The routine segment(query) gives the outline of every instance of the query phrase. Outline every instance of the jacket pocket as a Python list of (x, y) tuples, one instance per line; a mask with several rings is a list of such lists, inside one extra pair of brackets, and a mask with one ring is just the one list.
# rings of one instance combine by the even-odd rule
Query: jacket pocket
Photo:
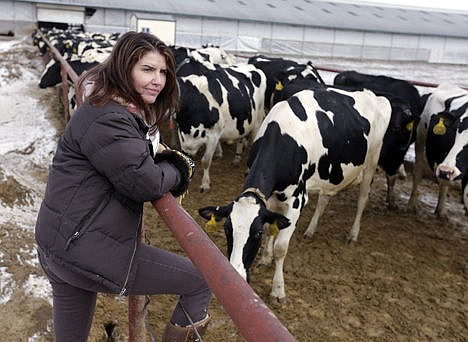
[(111, 196), (111, 192), (107, 192), (103, 197), (103, 198), (100, 202), (100, 204), (96, 206), (87, 213), (76, 226), (72, 234), (67, 238), (64, 249), (66, 252), (70, 248), (71, 244), (82, 236), (86, 231), (90, 227), (97, 217), (107, 205), (109, 203)]

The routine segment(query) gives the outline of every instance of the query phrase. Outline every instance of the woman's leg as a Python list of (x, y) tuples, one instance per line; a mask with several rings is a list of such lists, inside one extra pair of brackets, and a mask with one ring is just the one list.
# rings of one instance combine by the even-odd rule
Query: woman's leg
[(54, 271), (55, 265), (42, 256), (39, 251), (39, 259), (43, 269), (51, 284), (53, 295), (53, 313), (55, 340), (57, 342), (71, 342), (69, 341), (83, 342), (87, 341), (93, 318), (95, 308), (97, 293), (79, 288), (71, 285), (61, 279)]
[(136, 256), (135, 264), (136, 270), (136, 275), (134, 281), (126, 287), (129, 295), (175, 294), (180, 296), (179, 302), (174, 311), (171, 320), (172, 323), (182, 326), (186, 326), (190, 324), (184, 313), (184, 308), (194, 322), (202, 320), (207, 317), (207, 311), (211, 298), (211, 292), (207, 284), (190, 259), (174, 253), (151, 246), (141, 244)]

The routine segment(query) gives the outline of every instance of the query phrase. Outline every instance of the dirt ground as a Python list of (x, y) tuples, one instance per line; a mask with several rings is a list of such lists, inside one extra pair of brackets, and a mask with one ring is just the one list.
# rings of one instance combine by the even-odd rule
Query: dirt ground
[[(290, 244), (284, 267), (287, 300), (282, 305), (268, 302), (274, 265), (268, 268), (252, 268), (251, 287), (266, 302), (282, 323), (298, 341), (468, 341), (467, 278), (468, 274), (467, 223), (457, 190), (451, 188), (448, 223), (438, 220), (433, 215), (436, 186), (431, 179), (424, 179), (421, 189), (424, 199), (420, 204), (418, 213), (406, 213), (405, 208), (411, 188), (411, 177), (396, 182), (398, 211), (388, 211), (385, 202), (386, 185), (384, 175), (379, 171), (375, 176), (369, 202), (362, 219), (359, 241), (351, 245), (344, 244), (344, 236), (350, 230), (356, 207), (357, 189), (353, 188), (339, 194), (331, 202), (320, 222), (319, 230), (311, 241), (304, 239), (303, 234), (313, 213), (315, 198), (311, 200), (303, 212)], [(47, 301), (30, 298), (19, 292), (1, 308), (0, 328), (3, 332), (0, 341), (28, 341), (27, 337), (40, 332), (35, 341), (52, 341), (52, 308)], [(198, 192), (202, 171), (197, 173), (182, 204), (188, 213), (203, 227), (205, 222), (197, 215), (197, 208), (208, 205), (223, 205), (235, 198), (240, 192), (244, 176), (246, 155), (239, 168), (230, 164), (234, 154), (234, 146), (224, 146), (225, 157), (214, 160), (211, 168), (212, 190), (208, 193)], [(127, 298), (100, 294), (89, 342), (124, 341), (128, 339)], [(23, 246), (33, 246), (33, 232), (5, 225), (0, 231), (4, 261), (14, 269), (16, 284), (33, 274), (42, 275), (40, 267), (20, 262), (33, 252)], [(174, 296), (151, 296), (147, 307), (148, 341), (158, 340), (176, 302)], [(209, 310), (213, 319), (204, 341), (241, 341), (245, 340), (215, 297)], [(184, 253), (160, 219), (152, 206), (147, 204), (144, 219), (149, 244)], [(36, 200), (23, 185), (16, 182), (14, 178), (1, 176), (0, 197), (3, 207), (19, 202)], [(58, 128), (63, 127), (59, 103), (51, 99), (56, 90), (49, 90), (48, 95), (40, 95), (51, 107), (50, 120), (54, 121)], [(46, 180), (48, 165), (34, 165), (29, 170), (41, 185)], [(222, 252), (226, 252), (224, 231), (208, 234)], [(200, 165), (200, 156), (195, 160)]]

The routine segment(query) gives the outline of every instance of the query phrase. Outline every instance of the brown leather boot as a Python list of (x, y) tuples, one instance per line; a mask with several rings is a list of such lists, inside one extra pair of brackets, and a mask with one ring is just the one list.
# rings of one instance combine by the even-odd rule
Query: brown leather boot
[[(177, 326), (169, 322), (166, 327), (162, 338), (162, 342), (187, 342), (191, 341), (195, 342), (197, 341), (201, 341), (197, 335), (194, 329), (191, 325), (185, 327)], [(206, 331), (208, 325), (211, 319), (211, 318), (209, 315), (204, 319), (193, 324), (194, 325), (199, 335), (203, 337)]]

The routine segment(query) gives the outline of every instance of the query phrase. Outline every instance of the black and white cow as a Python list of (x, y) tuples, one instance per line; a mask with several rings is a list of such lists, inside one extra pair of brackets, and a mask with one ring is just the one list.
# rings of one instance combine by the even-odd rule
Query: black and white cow
[(212, 46), (200, 48), (192, 48), (180, 46), (170, 46), (173, 53), (178, 76), (189, 76), (188, 72), (195, 70), (190, 69), (185, 72), (180, 71), (181, 66), (191, 59), (201, 63), (206, 62), (213, 64), (226, 65), (224, 66), (234, 65), (236, 62), (236, 57), (226, 52), (225, 50), (218, 47), (212, 47)]
[[(201, 160), (203, 171), (203, 176), (200, 188), (202, 192), (210, 190), (210, 183), (209, 170), (214, 153), (218, 149), (218, 155), (222, 154), (221, 142), (237, 143), (235, 164), (239, 162), (243, 147), (245, 138), (252, 140), (265, 116), (263, 99), (266, 83), (266, 78), (262, 71), (249, 64), (240, 64), (236, 66), (224, 67), (213, 65), (201, 75), (189, 74), (189, 76), (177, 78), (180, 92), (180, 108), (176, 115), (180, 143), (182, 150), (194, 156), (203, 145), (205, 150)], [(200, 63), (193, 61), (188, 66), (198, 67)]]
[(467, 183), (468, 179), (468, 91), (453, 85), (443, 84), (425, 97), (425, 104), (418, 127), (417, 138), (415, 145), (415, 164), (413, 174), (413, 186), (408, 205), (409, 210), (417, 211), (418, 191), (418, 186), (426, 169), (430, 169), (437, 177), (439, 185), (439, 195), (435, 213), (439, 218), (447, 219), (447, 210), (445, 204), (450, 181), (462, 180), (462, 199), (466, 212), (468, 213)]
[(387, 182), (387, 203), (389, 209), (397, 209), (395, 198), (394, 188), (396, 180), (399, 176), (399, 171), (403, 166), (404, 158), (410, 146), (416, 139), (416, 131), (421, 112), (421, 98), (419, 92), (415, 86), (404, 80), (382, 75), (371, 75), (355, 72), (357, 71), (344, 71), (336, 76), (334, 80), (334, 85), (355, 89), (368, 88), (378, 95), (387, 97), (392, 105), (392, 115), (391, 122), (385, 136), (383, 145), (379, 160), (379, 166), (385, 171)]
[[(112, 47), (89, 49), (84, 51), (82, 55), (73, 54), (70, 56), (65, 55), (64, 57), (70, 66), (76, 73), (78, 76), (86, 70), (104, 61), (109, 55), (112, 49)], [(52, 58), (45, 68), (40, 78), (39, 87), (42, 88), (52, 87), (62, 82), (61, 71), (61, 63)]]
[(399, 79), (383, 75), (372, 75), (361, 73), (354, 71), (344, 71), (335, 76), (334, 83), (335, 85), (339, 85), (353, 87), (360, 87), (369, 89), (375, 91), (385, 92), (403, 100), (409, 104), (412, 112), (420, 114), (422, 111), (420, 94), (416, 87), (404, 80)]
[(286, 73), (289, 77), (294, 74), (297, 76), (302, 76), (299, 78), (304, 78), (308, 75), (314, 75), (316, 70), (311, 63), (301, 64), (295, 61), (277, 57), (269, 57), (262, 55), (257, 55), (249, 58), (248, 63), (253, 65), (264, 72), (267, 79), (267, 86), (265, 90), (265, 109), (267, 113), (273, 105), (273, 95), (279, 79), (283, 79)]
[(260, 247), (265, 223), (280, 229), (276, 238), (272, 235), (268, 236), (266, 249), (260, 263), (270, 263), (274, 257), (276, 265), (272, 287), (271, 296), (281, 301), (285, 298), (283, 266), (289, 243), (302, 210), (308, 201), (310, 193), (318, 193), (319, 197), (313, 217), (305, 233), (310, 238), (317, 229), (319, 219), (332, 196), (352, 185), (361, 183), (356, 214), (347, 242), (357, 241), (360, 228), (360, 221), (367, 202), (372, 179), (375, 172), (384, 135), (390, 119), (391, 107), (387, 98), (377, 96), (370, 91), (350, 92), (328, 88), (312, 90), (304, 90), (275, 105), (266, 117), (257, 135), (250, 152), (248, 161), (249, 171), (244, 184), (242, 193), (230, 204), (223, 206), (210, 206), (199, 209), (199, 214), (206, 219), (218, 221), (227, 218), (224, 225), (231, 264), (243, 277), (249, 279), (249, 270)]

